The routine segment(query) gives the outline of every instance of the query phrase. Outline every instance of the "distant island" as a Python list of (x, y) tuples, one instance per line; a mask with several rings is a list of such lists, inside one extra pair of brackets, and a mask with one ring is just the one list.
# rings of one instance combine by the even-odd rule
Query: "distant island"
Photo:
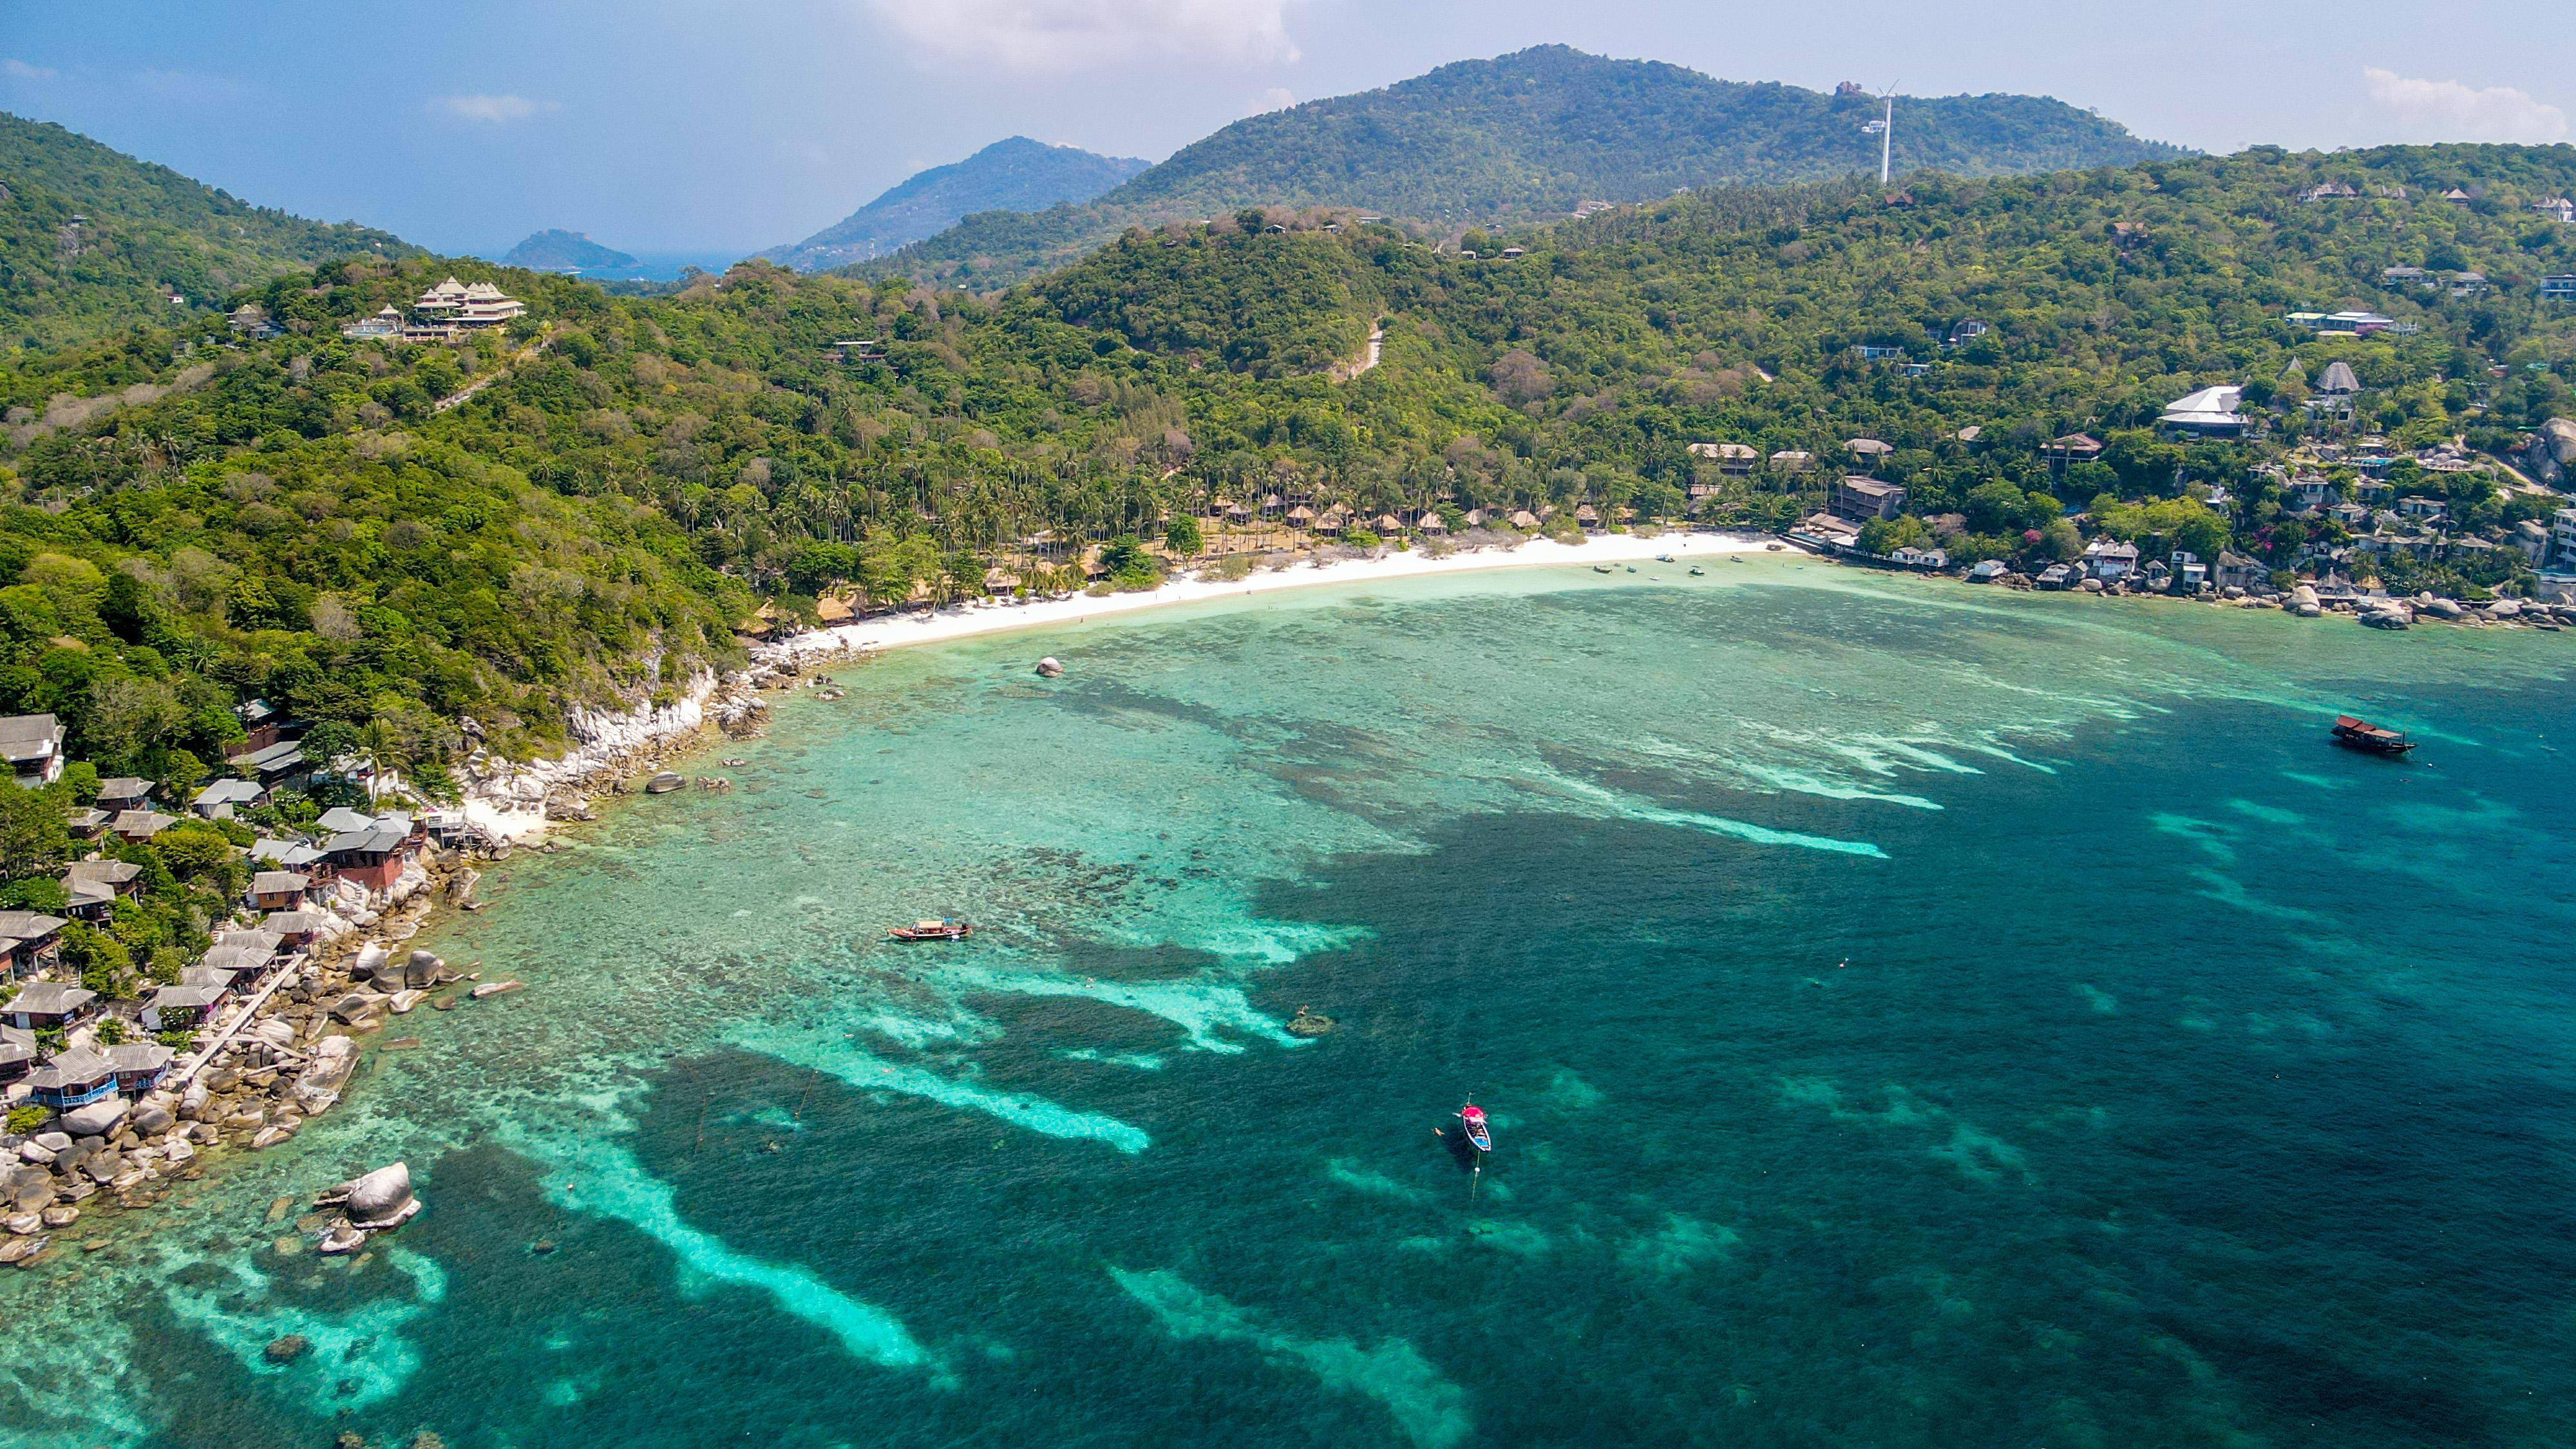
[(503, 265), (535, 270), (574, 273), (632, 270), (640, 264), (637, 257), (595, 242), (585, 234), (561, 229), (544, 229), (525, 238), (500, 259)]
[(767, 259), (800, 270), (822, 270), (864, 261), (933, 235), (976, 213), (1031, 213), (1061, 204), (1086, 202), (1145, 170), (1149, 163), (1139, 159), (1110, 157), (1015, 136), (986, 147), (962, 161), (926, 170), (891, 188), (843, 220), (800, 241), (765, 251)]

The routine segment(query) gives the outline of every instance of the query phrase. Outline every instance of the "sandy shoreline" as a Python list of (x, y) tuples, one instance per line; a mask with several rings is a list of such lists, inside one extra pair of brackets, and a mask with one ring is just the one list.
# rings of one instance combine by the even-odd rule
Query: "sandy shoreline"
[(981, 601), (928, 613), (902, 613), (801, 633), (755, 648), (750, 669), (724, 678), (700, 677), (683, 699), (660, 709), (642, 705), (625, 712), (581, 710), (571, 720), (576, 747), (561, 758), (515, 763), (495, 761), (467, 781), (461, 808), (468, 822), (496, 842), (531, 843), (547, 836), (549, 799), (563, 799), (587, 809), (586, 797), (620, 777), (696, 747), (711, 724), (738, 718), (786, 666), (1012, 631), (1070, 624), (1212, 600), (1337, 584), (1384, 582), (1507, 568), (1635, 563), (1666, 555), (1679, 559), (1762, 552), (1777, 541), (1768, 535), (1713, 532), (1594, 535), (1578, 545), (1537, 538), (1514, 547), (1464, 549), (1438, 557), (1419, 550), (1255, 572), (1239, 580), (1191, 579), (1166, 583), (1150, 591), (1008, 603)]
[(756, 656), (766, 664), (942, 642), (1014, 630), (1043, 627), (1196, 602), (1323, 585), (1401, 580), (1499, 568), (1632, 563), (1669, 555), (1677, 559), (1764, 551), (1775, 540), (1764, 535), (1669, 531), (1661, 534), (1596, 535), (1575, 546), (1537, 538), (1513, 548), (1467, 549), (1436, 558), (1420, 550), (1255, 572), (1239, 580), (1187, 580), (1170, 582), (1150, 591), (1008, 603), (982, 601), (925, 614), (901, 614), (800, 633), (762, 648)]

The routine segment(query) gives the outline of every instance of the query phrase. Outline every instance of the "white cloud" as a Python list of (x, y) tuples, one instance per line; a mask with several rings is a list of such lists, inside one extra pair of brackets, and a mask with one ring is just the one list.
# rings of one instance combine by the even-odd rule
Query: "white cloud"
[(1286, 87), (1273, 87), (1266, 90), (1254, 101), (1251, 114), (1264, 114), (1292, 108), (1296, 103), (1295, 95)]
[(1151, 56), (1221, 62), (1292, 61), (1300, 54), (1286, 29), (1286, 10), (1293, 0), (868, 0), (871, 9), (888, 27), (919, 50), (946, 61), (990, 64), (1016, 72), (1063, 72)]
[(0, 74), (12, 80), (47, 80), (55, 78), (58, 74), (55, 69), (36, 65), (13, 58), (0, 59)]
[(2566, 139), (2570, 131), (2569, 117), (2561, 107), (2541, 102), (2524, 90), (2507, 87), (2474, 88), (2458, 81), (2410, 78), (2382, 68), (2366, 68), (2363, 74), (2370, 99), (2399, 126), (2402, 140), (2422, 142), (2442, 141), (2548, 143)]
[(559, 109), (559, 104), (551, 101), (538, 102), (513, 94), (468, 94), (440, 97), (434, 105), (455, 117), (478, 123), (500, 125), (527, 120), (541, 112)]

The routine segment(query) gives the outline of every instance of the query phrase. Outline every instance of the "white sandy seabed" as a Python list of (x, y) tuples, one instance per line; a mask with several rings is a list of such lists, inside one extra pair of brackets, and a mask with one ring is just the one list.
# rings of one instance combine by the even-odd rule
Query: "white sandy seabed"
[[(1677, 559), (1764, 551), (1775, 543), (1766, 536), (1699, 532), (1594, 535), (1578, 545), (1537, 538), (1514, 547), (1467, 548), (1439, 555), (1417, 550), (1256, 571), (1239, 580), (1191, 578), (1136, 592), (1032, 601), (981, 601), (934, 612), (897, 614), (798, 634), (755, 650), (755, 664), (765, 666), (909, 646), (941, 643), (993, 633), (1075, 623), (1179, 605), (1325, 585), (1393, 581), (1496, 568), (1630, 563), (1667, 556)], [(463, 806), (468, 819), (497, 838), (523, 841), (543, 836), (545, 795), (617, 766), (635, 751), (699, 730), (712, 715), (718, 681), (706, 675), (676, 704), (657, 710), (646, 704), (624, 712), (582, 710), (569, 722), (578, 746), (561, 759), (535, 761), (468, 785)]]

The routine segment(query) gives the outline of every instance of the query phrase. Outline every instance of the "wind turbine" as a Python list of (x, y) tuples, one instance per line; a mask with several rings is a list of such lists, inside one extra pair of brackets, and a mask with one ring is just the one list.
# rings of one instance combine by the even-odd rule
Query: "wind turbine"
[(1892, 98), (1896, 84), (1892, 83), (1882, 95), (1883, 117), (1865, 124), (1863, 132), (1878, 134), (1882, 142), (1881, 170), (1880, 181), (1882, 186), (1888, 185), (1892, 177), (1892, 139), (1893, 121)]

